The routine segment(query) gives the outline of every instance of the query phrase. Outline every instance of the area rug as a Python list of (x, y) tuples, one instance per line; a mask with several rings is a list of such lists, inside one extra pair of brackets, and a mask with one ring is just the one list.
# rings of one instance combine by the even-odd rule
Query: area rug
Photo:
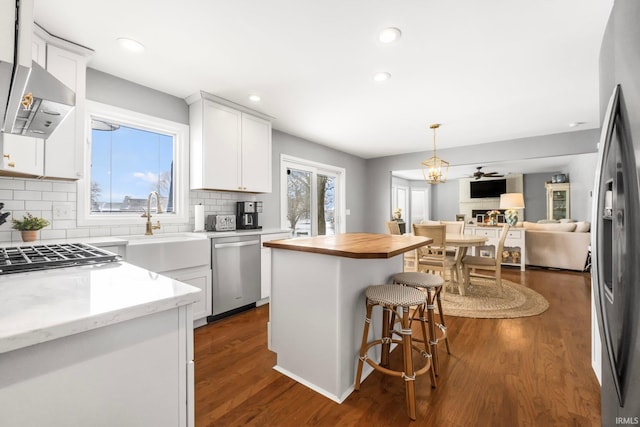
[(549, 303), (542, 295), (522, 285), (503, 279), (503, 295), (499, 296), (495, 283), (490, 280), (479, 278), (472, 278), (467, 295), (461, 296), (456, 288), (452, 293), (451, 288), (447, 289), (442, 298), (443, 311), (446, 315), (451, 316), (477, 318), (514, 318), (538, 315), (548, 309)]

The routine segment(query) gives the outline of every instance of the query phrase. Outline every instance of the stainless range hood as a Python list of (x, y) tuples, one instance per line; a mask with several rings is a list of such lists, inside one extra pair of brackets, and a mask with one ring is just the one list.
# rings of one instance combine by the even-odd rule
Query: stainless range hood
[[(33, 27), (33, 0), (21, 0), (15, 2), (13, 13), (2, 13), (4, 22), (0, 22), (4, 28), (10, 24), (9, 28), (15, 28), (14, 32), (5, 34), (13, 43), (0, 44), (0, 81), (0, 103), (4, 108), (0, 108), (0, 128), (1, 132), (47, 139), (75, 106), (75, 93), (31, 59), (31, 43)], [(13, 58), (11, 66), (12, 71), (8, 82), (6, 78), (8, 63)]]
[(34, 62), (30, 69), (24, 69), (14, 73), (11, 90), (8, 101), (3, 132), (8, 133), (47, 139), (73, 108), (75, 104), (75, 93), (45, 70), (38, 64)]

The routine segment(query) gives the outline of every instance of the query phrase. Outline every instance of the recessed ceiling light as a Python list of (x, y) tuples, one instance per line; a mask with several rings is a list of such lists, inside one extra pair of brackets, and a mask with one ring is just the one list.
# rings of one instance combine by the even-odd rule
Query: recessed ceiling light
[(570, 124), (569, 122), (569, 127), (575, 127), (585, 124), (585, 122), (571, 122)]
[(253, 102), (259, 102), (261, 99), (262, 98), (258, 95), (257, 95), (254, 94), (249, 96), (249, 100)]
[(385, 43), (391, 43), (397, 40), (401, 37), (401, 32), (398, 28), (392, 27), (388, 27), (390, 28), (386, 28), (380, 32), (379, 37), (380, 42)]
[(117, 40), (120, 44), (123, 47), (128, 50), (132, 52), (140, 52), (144, 51), (145, 47), (142, 44), (135, 40), (127, 38), (118, 38)]
[(388, 72), (376, 72), (373, 77), (374, 81), (378, 82), (382, 82), (387, 80), (391, 78), (391, 74)]

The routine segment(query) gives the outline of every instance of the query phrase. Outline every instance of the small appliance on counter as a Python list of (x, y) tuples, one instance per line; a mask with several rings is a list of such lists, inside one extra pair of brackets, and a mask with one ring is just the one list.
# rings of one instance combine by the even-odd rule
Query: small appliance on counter
[(258, 213), (262, 213), (263, 209), (263, 202), (259, 201), (246, 201), (242, 202), (237, 202), (236, 217), (236, 229), (259, 229), (263, 227), (258, 225)]
[(207, 231), (234, 231), (236, 228), (236, 215), (208, 215), (207, 218), (205, 227)]

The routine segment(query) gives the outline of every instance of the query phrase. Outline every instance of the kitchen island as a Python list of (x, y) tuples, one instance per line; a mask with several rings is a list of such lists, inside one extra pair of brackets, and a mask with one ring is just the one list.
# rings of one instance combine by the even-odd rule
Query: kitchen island
[[(343, 401), (353, 391), (357, 361), (365, 316), (364, 291), (368, 286), (387, 283), (393, 274), (403, 271), (403, 254), (431, 242), (427, 237), (362, 233), (348, 233), (334, 236), (326, 236), (270, 241), (263, 245), (272, 248), (272, 282), (270, 306), (269, 339), (269, 348), (277, 354), (277, 363), (274, 369), (339, 403)], [(381, 322), (374, 319), (370, 328), (371, 336), (381, 334)], [(368, 375), (373, 370), (367, 365), (364, 375)], [(370, 357), (380, 357), (371, 350)]]
[(197, 300), (199, 289), (123, 262), (109, 263), (5, 275), (0, 276), (0, 401), (2, 425), (127, 426), (193, 426), (193, 337), (191, 304)]

